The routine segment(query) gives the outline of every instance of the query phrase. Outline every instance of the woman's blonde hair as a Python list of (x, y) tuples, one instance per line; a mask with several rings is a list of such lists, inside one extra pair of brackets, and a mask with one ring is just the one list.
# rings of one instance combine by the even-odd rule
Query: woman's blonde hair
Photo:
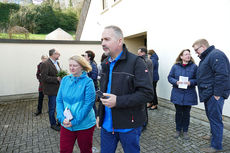
[[(190, 50), (189, 49), (186, 49), (182, 50), (176, 59), (175, 64), (180, 63), (182, 63), (182, 60), (180, 56), (182, 56), (185, 51), (188, 51), (190, 54)], [(190, 61), (194, 63), (196, 62), (194, 60), (191, 55), (191, 60)]]
[(92, 68), (88, 61), (83, 57), (81, 56), (76, 55), (71, 57), (70, 56), (69, 60), (73, 60), (76, 61), (80, 66), (81, 64), (81, 68), (82, 67), (84, 71), (88, 72), (92, 71)]

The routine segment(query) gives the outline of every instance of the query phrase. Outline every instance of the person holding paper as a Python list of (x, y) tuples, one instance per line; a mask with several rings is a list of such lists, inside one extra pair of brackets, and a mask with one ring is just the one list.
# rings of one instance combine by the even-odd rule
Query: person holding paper
[(87, 72), (91, 71), (93, 69), (90, 65), (86, 60), (86, 59), (80, 56), (74, 56), (69, 59), (69, 69), (71, 74), (63, 78), (59, 89), (56, 101), (57, 101), (56, 109), (57, 111), (57, 117), (61, 124), (60, 141), (60, 153), (72, 153), (75, 142), (77, 138), (77, 140), (81, 153), (92, 153), (93, 134), (96, 122), (95, 114), (93, 108), (94, 103), (96, 95), (95, 94), (95, 89), (94, 84), (92, 79), (87, 76)]
[(197, 94), (195, 88), (197, 84), (196, 79), (197, 66), (194, 61), (190, 54), (190, 49), (186, 49), (181, 51), (177, 58), (175, 63), (172, 67), (170, 72), (168, 76), (168, 80), (173, 86), (173, 88), (171, 92), (171, 102), (174, 103), (176, 111), (175, 117), (176, 127), (176, 132), (174, 136), (176, 138), (178, 138), (183, 132), (183, 138), (187, 140), (189, 139), (188, 131), (190, 120), (190, 114), (191, 106), (193, 105), (197, 105)]

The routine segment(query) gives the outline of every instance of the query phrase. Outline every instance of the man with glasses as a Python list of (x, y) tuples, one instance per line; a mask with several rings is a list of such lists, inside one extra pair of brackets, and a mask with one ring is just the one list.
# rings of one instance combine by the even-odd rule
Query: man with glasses
[(49, 59), (44, 62), (41, 66), (41, 78), (43, 86), (43, 93), (46, 95), (48, 95), (48, 101), (49, 117), (51, 128), (57, 131), (60, 131), (60, 124), (57, 124), (56, 121), (55, 116), (56, 102), (56, 98), (60, 83), (61, 79), (60, 77), (57, 77), (58, 72), (61, 70), (59, 64), (57, 60), (59, 59), (60, 55), (59, 51), (56, 50), (56, 49), (53, 49), (49, 50)]
[[(230, 93), (230, 66), (229, 61), (226, 55), (221, 51), (217, 49), (213, 46), (210, 46), (207, 40), (203, 39), (198, 39), (200, 40), (195, 41), (192, 46), (198, 55), (201, 60), (198, 67), (197, 72), (197, 81), (199, 93), (200, 102), (204, 102), (205, 109), (207, 117), (210, 123), (211, 135), (209, 139), (211, 139), (211, 143), (210, 147), (206, 148), (202, 148), (201, 151), (210, 153), (215, 152), (222, 150), (223, 125), (222, 118), (222, 112), (225, 98), (226, 100)], [(207, 135), (205, 138), (207, 139)]]

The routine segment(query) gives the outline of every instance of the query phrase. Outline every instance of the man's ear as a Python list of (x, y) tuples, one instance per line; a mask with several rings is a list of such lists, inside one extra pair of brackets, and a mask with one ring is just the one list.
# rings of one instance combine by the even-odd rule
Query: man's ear
[(123, 45), (123, 41), (122, 38), (119, 38), (118, 42), (120, 47), (121, 46)]

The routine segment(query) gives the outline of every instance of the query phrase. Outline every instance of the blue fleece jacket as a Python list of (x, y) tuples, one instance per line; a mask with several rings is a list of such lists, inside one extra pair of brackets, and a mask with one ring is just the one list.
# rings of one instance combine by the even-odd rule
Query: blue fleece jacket
[(93, 127), (96, 123), (95, 114), (93, 109), (93, 105), (95, 101), (95, 90), (93, 80), (88, 77), (86, 72), (82, 72), (84, 73), (79, 77), (75, 77), (72, 75), (65, 76), (62, 80), (61, 83), (57, 96), (56, 101), (57, 119), (61, 122), (62, 126), (64, 121), (65, 117), (63, 113), (66, 107), (68, 107), (73, 115), (73, 119), (71, 121), (72, 125), (73, 126), (69, 128), (65, 128), (71, 131), (75, 131), (87, 129)]

